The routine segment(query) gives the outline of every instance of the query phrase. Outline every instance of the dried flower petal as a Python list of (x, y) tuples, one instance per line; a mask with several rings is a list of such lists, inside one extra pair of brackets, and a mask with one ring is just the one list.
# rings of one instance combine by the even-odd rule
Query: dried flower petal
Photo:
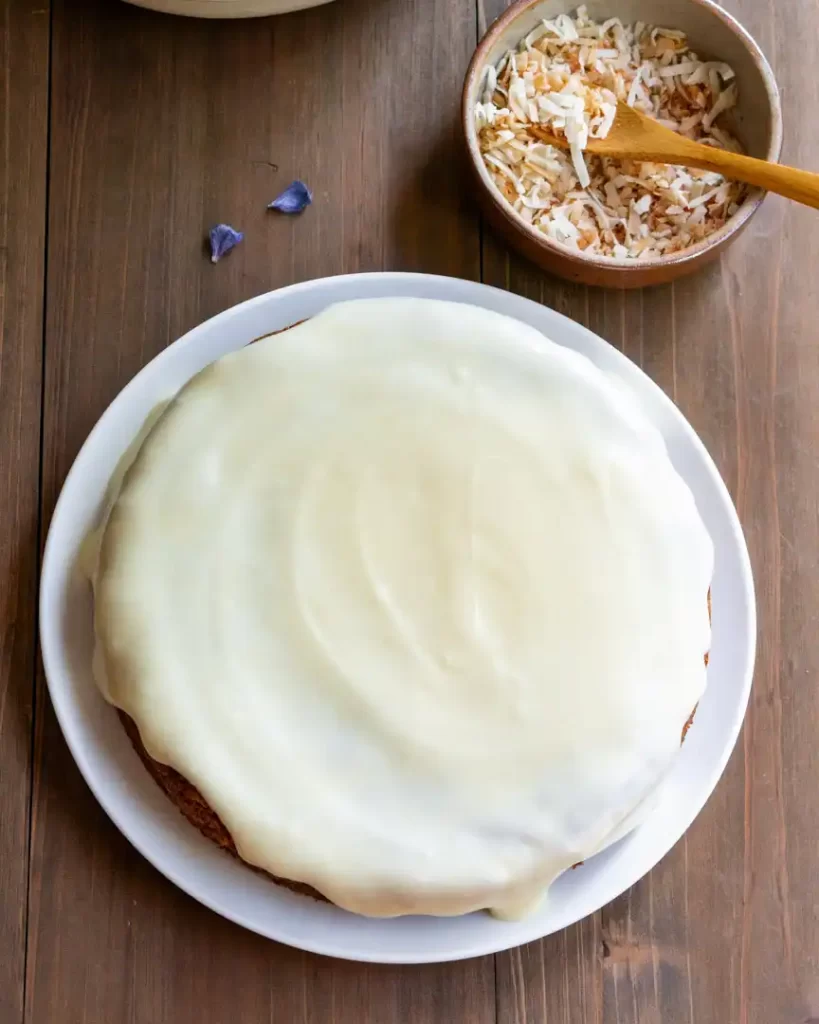
[(244, 235), (227, 224), (219, 224), (214, 227), (209, 232), (211, 251), (211, 259), (213, 263), (217, 262), (228, 252), (240, 242), (243, 240)]
[(297, 179), (268, 205), (268, 209), (274, 209), (287, 214), (301, 213), (313, 200), (311, 189), (303, 182)]

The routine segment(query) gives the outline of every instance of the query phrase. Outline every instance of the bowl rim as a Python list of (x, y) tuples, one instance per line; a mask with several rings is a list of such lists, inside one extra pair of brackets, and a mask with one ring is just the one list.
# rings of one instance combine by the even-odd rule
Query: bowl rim
[[(722, 227), (697, 243), (675, 253), (639, 260), (596, 255), (586, 255), (552, 239), (524, 220), (503, 197), (491, 179), (481, 158), (474, 118), (472, 95), (475, 83), (486, 66), (488, 53), (498, 36), (523, 15), (544, 0), (515, 0), (488, 28), (480, 40), (469, 63), (463, 84), (461, 104), (461, 122), (469, 158), (480, 181), (480, 185), (496, 210), (512, 227), (536, 245), (572, 265), (627, 272), (644, 271), (650, 268), (667, 268), (695, 261), (740, 232), (768, 195), (763, 189), (752, 188), (735, 214), (728, 219)], [(783, 141), (783, 123), (780, 91), (773, 71), (759, 44), (737, 19), (713, 0), (689, 0), (720, 20), (745, 46), (762, 78), (769, 104), (771, 127), (766, 159), (772, 162), (779, 162)]]

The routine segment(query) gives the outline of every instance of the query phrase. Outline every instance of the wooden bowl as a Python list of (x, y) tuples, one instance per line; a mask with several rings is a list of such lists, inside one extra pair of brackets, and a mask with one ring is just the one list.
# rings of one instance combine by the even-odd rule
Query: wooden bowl
[[(638, 261), (584, 254), (552, 240), (520, 217), (495, 187), (480, 153), (473, 111), (486, 65), (496, 63), (543, 19), (574, 11), (579, 5), (571, 0), (517, 0), (495, 21), (477, 47), (466, 75), (462, 99), (462, 124), (477, 195), (485, 217), (507, 242), (543, 269), (573, 281), (593, 285), (620, 288), (636, 288), (667, 282), (692, 272), (716, 258), (740, 234), (762, 202), (766, 193), (752, 188), (737, 212), (718, 230), (702, 241), (677, 253)], [(739, 88), (739, 102), (730, 127), (749, 154), (777, 162), (782, 145), (782, 114), (778, 89), (771, 69), (758, 45), (742, 26), (712, 0), (586, 0), (589, 16), (598, 22), (617, 15), (627, 25), (638, 21), (686, 31), (692, 49), (699, 54), (728, 62), (736, 72)]]

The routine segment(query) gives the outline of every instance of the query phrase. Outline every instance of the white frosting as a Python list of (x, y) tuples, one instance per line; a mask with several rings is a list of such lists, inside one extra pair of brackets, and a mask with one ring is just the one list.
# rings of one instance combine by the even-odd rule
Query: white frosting
[(528, 326), (483, 309), (422, 299), (383, 299), (348, 302), (219, 360), (186, 385), (149, 433), (124, 481), (104, 531), (95, 583), (99, 678), (107, 697), (136, 720), (148, 752), (192, 781), (228, 827), (243, 858), (275, 874), (309, 883), (342, 907), (365, 914), (458, 913), (484, 907), (509, 916), (528, 910), (561, 871), (605, 846), (635, 822), (679, 751), (681, 730), (704, 690), (713, 548), (688, 490), (635, 399), (580, 356), (555, 345)]

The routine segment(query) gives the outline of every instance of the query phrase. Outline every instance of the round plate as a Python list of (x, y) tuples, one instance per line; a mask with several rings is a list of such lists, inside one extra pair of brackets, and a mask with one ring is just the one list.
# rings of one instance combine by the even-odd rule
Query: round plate
[(198, 18), (219, 19), (231, 19), (261, 17), (286, 13), (316, 6), (330, 2), (330, 0), (127, 0), (135, 5), (166, 13)]
[[(116, 398), (93, 430), (72, 467), (55, 510), (45, 550), (41, 587), (40, 618), (43, 659), (54, 708), (73, 756), (99, 802), (133, 845), (173, 882), (218, 913), (261, 934), (303, 949), (346, 958), (385, 962), (431, 962), (487, 954), (550, 934), (601, 908), (643, 876), (682, 836), (716, 785), (738, 735), (750, 691), (755, 647), (755, 604), (749, 558), (735, 510), (715, 466), (691, 427), (661, 390), (628, 359), (595, 335), (555, 311), (515, 295), (473, 282), (414, 274), (384, 273), (329, 278), (300, 284), (250, 300), (197, 327), (153, 360)], [(149, 776), (129, 742), (114, 710), (103, 701), (92, 680), (92, 601), (90, 589), (75, 568), (80, 543), (98, 519), (106, 486), (118, 461), (151, 410), (212, 361), (258, 337), (314, 315), (333, 302), (361, 297), (401, 295), (446, 299), (485, 307), (527, 322), (558, 343), (577, 350), (626, 383), (664, 436), (673, 462), (690, 487), (717, 549), (712, 594), (713, 637), (707, 690), (677, 762), (648, 820), (628, 837), (557, 881), (539, 911), (519, 922), (501, 922), (482, 912), (449, 919), (410, 917), (387, 920), (364, 918), (289, 892), (234, 861), (187, 824)]]

